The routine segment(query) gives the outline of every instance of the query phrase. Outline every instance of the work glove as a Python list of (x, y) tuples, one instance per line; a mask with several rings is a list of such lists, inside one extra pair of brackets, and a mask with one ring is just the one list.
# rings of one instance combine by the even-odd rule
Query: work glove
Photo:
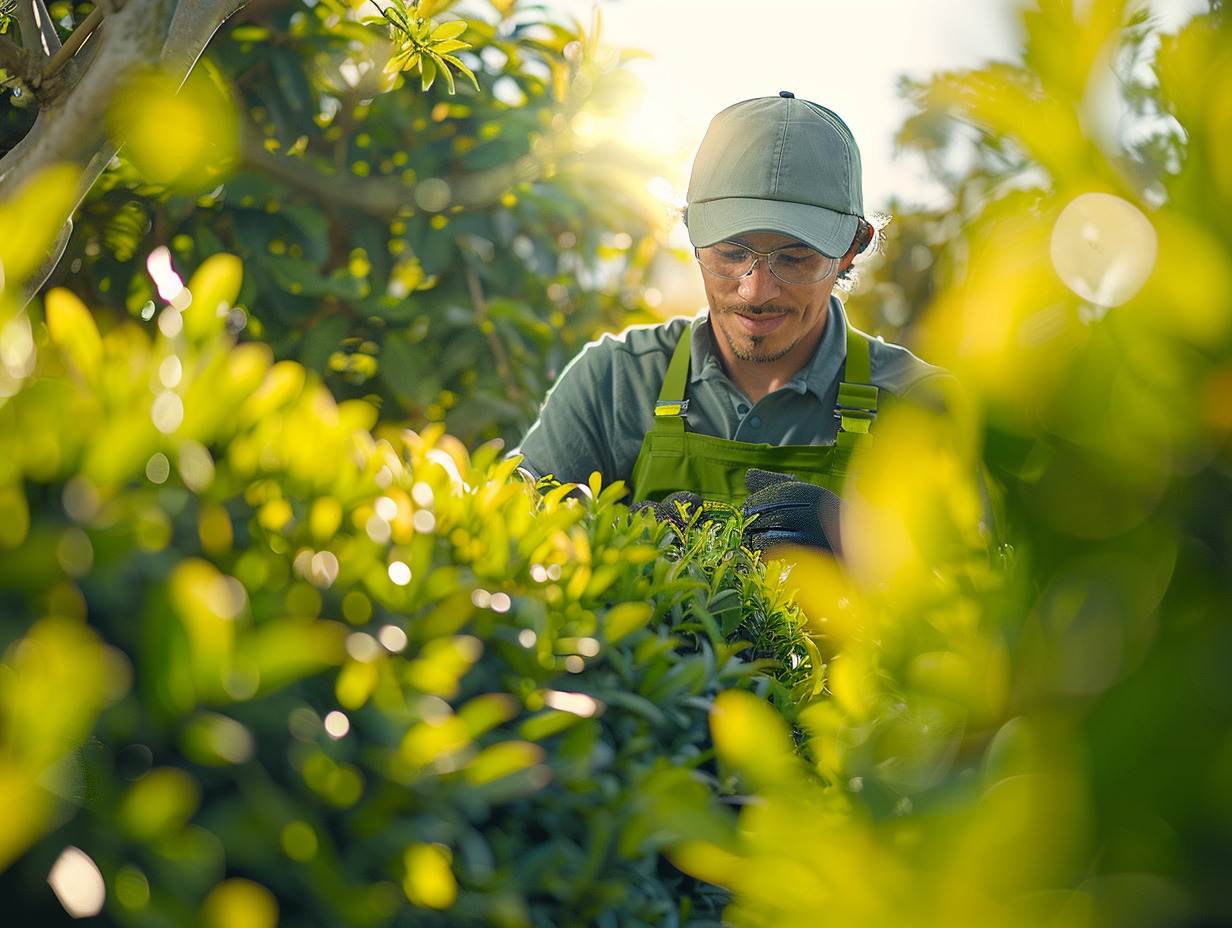
[(676, 491), (660, 501), (643, 501), (633, 504), (630, 508), (631, 513), (650, 511), (658, 523), (669, 523), (675, 527), (678, 533), (683, 533), (692, 519), (704, 508), (703, 499), (697, 494), (686, 491)]
[(840, 519), (841, 499), (828, 489), (798, 480), (792, 476), (751, 468), (746, 473), (745, 481), (749, 494), (742, 508), (743, 515), (750, 520), (744, 532), (744, 544), (751, 549), (761, 551), (779, 544), (794, 544), (832, 551), (836, 557), (842, 558)]

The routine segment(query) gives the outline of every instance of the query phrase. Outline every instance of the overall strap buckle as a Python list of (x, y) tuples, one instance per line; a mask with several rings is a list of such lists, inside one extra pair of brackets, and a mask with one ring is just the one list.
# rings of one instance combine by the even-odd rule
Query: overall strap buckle
[(878, 388), (869, 384), (843, 382), (839, 384), (838, 398), (834, 412), (835, 418), (840, 420), (841, 430), (849, 432), (868, 433), (877, 416)]

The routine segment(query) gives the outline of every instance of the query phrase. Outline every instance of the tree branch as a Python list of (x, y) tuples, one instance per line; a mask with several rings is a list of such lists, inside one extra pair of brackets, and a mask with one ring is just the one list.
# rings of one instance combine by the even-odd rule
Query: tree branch
[(57, 74), (77, 52), (86, 40), (101, 23), (103, 18), (103, 10), (102, 6), (96, 6), (82, 23), (48, 61), (43, 69), (42, 76), (43, 81), (49, 79)]
[(186, 79), (210, 40), (224, 21), (248, 4), (251, 0), (214, 0), (210, 3), (199, 0), (182, 0), (176, 5), (166, 42), (160, 56), (160, 65), (181, 82)]
[(241, 141), (241, 161), (244, 166), (255, 173), (276, 177), (319, 200), (362, 211), (375, 217), (391, 221), (401, 214), (424, 210), (424, 199), (435, 200), (430, 212), (440, 212), (448, 207), (481, 208), (492, 204), (514, 185), (544, 176), (543, 166), (530, 155), (471, 175), (444, 180), (448, 187), (447, 199), (439, 196), (441, 179), (429, 178), (412, 186), (393, 178), (358, 178), (343, 174), (327, 175), (301, 160), (268, 152), (259, 140), (250, 135)]
[(521, 402), (524, 398), (524, 392), (516, 379), (505, 348), (498, 334), (489, 319), (487, 302), (484, 296), (481, 283), (477, 274), (471, 267), (466, 270), (466, 280), (477, 317), (481, 321), (480, 330), (485, 331), (486, 339), (492, 351), (497, 373), (503, 383), (508, 397), (516, 402)]
[(15, 13), (21, 32), (23, 45), (33, 61), (40, 64), (56, 52), (60, 47), (59, 38), (43, 0), (17, 0)]
[(46, 118), (42, 132), (23, 153), (23, 158), (8, 167), (9, 156), (0, 161), (0, 168), (8, 168), (0, 178), (0, 200), (5, 198), (45, 166), (66, 161), (85, 165), (105, 142), (104, 117), (116, 92), (137, 69), (156, 58), (164, 42), (173, 0), (130, 0), (121, 11), (107, 18), (99, 31), (100, 46), (90, 66), (59, 103), (42, 111)]
[[(70, 217), (116, 152), (116, 148), (106, 137), (103, 120), (113, 98), (134, 70), (158, 60), (178, 82), (184, 81), (218, 27), (249, 0), (129, 0), (120, 11), (105, 17), (94, 33), (86, 65), (66, 71), (67, 89), (41, 110), (30, 132), (0, 161), (0, 201), (7, 199), (45, 166), (67, 162), (83, 165), (72, 207), (63, 218), (65, 229), (44, 266), (25, 285), (25, 302), (40, 289), (54, 270), (71, 226)], [(22, 0), (41, 4), (42, 0)]]
[(0, 34), (0, 68), (6, 71), (11, 75), (25, 81), (30, 56), (26, 50), (12, 41), (8, 36)]

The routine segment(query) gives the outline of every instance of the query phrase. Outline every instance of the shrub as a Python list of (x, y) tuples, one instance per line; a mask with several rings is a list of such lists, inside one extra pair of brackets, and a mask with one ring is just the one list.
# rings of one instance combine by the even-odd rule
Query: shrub
[(236, 344), (208, 308), (235, 298), (240, 263), (218, 255), (189, 281), (190, 308), (164, 307), (152, 332), (128, 322), (100, 335), (84, 305), (63, 289), (47, 294), (44, 319), (26, 329), (37, 362), (0, 409), (4, 461), (1, 649), (5, 656), (0, 781), (7, 825), (0, 853), (6, 904), (29, 924), (53, 924), (64, 915), (45, 878), (67, 847), (85, 852), (63, 865), (87, 885), (90, 860), (101, 872), (107, 923), (122, 925), (273, 925), (413, 925), (672, 925), (715, 915), (723, 895), (674, 869), (659, 853), (685, 834), (718, 836), (731, 826), (723, 798), (738, 787), (715, 763), (707, 718), (720, 691), (745, 688), (793, 712), (822, 692), (824, 670), (778, 575), (739, 546), (739, 521), (673, 528), (627, 510), (619, 486), (597, 487), (585, 505), (559, 490), (540, 497), (492, 442), (469, 453), (442, 429), (370, 431), (376, 413), (360, 400), (337, 403), (314, 376), (257, 344)]

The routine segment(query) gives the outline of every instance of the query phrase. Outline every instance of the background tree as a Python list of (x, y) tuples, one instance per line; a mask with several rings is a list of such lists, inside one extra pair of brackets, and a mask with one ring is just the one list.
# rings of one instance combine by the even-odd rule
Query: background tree
[[(144, 259), (155, 247), (168, 247), (172, 264), (184, 275), (221, 249), (241, 256), (248, 273), (231, 323), (319, 372), (339, 397), (368, 396), (392, 419), (442, 422), (465, 441), (517, 436), (528, 424), (552, 376), (587, 338), (639, 308), (641, 274), (654, 253), (667, 214), (644, 186), (656, 166), (617, 142), (605, 128), (639, 90), (617, 54), (601, 46), (594, 31), (542, 21), (542, 15), (502, 1), (455, 20), (449, 3), (412, 4), (399, 15), (448, 17), (432, 31), (457, 63), (422, 71), (411, 40), (392, 23), (362, 24), (353, 8), (341, 3), (264, 2), (249, 6), (218, 32), (193, 80), (177, 96), (147, 81), (109, 121), (114, 135), (127, 140), (120, 164), (95, 185), (77, 220), (79, 228), (52, 283), (67, 284), (123, 317), (150, 313), (156, 293)], [(446, 78), (461, 65), (477, 80)]]

